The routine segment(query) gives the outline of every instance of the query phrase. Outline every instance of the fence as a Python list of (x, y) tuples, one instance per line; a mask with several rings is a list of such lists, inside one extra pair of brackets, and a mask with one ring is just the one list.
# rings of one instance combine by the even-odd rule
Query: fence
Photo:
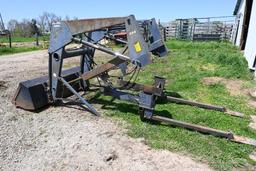
[(190, 40), (230, 40), (232, 35), (232, 30), (235, 23), (235, 17), (231, 16), (225, 16), (223, 17), (210, 17), (200, 18), (180, 19), (176, 19), (176, 20), (169, 23), (168, 24), (166, 28), (166, 34), (167, 38), (172, 38)]

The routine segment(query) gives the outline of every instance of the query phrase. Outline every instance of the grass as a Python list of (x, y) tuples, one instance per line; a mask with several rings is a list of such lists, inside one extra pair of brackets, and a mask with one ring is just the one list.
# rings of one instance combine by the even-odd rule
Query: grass
[[(12, 38), (12, 42), (35, 42), (36, 40), (36, 38), (34, 37), (25, 37), (13, 36)], [(0, 37), (0, 43), (9, 43), (9, 38), (6, 36), (2, 36), (4, 37)], [(39, 39), (39, 41), (49, 41), (49, 36), (40, 36)]]
[[(166, 90), (170, 92), (178, 92), (184, 98), (212, 104), (224, 106), (232, 110), (244, 113), (248, 116), (255, 113), (255, 109), (248, 107), (247, 103), (249, 99), (245, 96), (231, 96), (224, 85), (218, 83), (210, 86), (205, 85), (201, 82), (202, 78), (215, 76), (233, 79), (240, 79), (249, 82), (252, 80), (252, 74), (248, 71), (247, 63), (245, 59), (236, 47), (227, 42), (191, 42), (171, 40), (165, 43), (170, 50), (168, 57), (154, 60), (154, 64), (147, 66), (140, 74), (137, 82), (151, 84), (154, 75), (164, 76), (168, 79)], [(213, 168), (217, 170), (249, 169), (256, 163), (249, 159), (249, 155), (255, 148), (249, 145), (239, 144), (223, 139), (195, 132), (180, 128), (141, 122), (138, 116), (138, 106), (117, 100), (110, 102), (111, 98), (103, 96), (97, 99), (97, 103), (103, 103), (106, 110), (106, 115), (127, 121), (128, 125), (128, 133), (131, 137), (138, 138), (144, 138), (147, 144), (153, 148), (160, 149), (164, 149), (185, 154), (192, 156), (196, 160), (205, 162)], [(226, 131), (231, 131), (236, 134), (253, 138), (256, 138), (256, 132), (248, 128), (249, 118), (244, 119), (231, 117), (219, 112), (200, 109), (194, 107), (171, 104), (157, 104), (155, 114), (164, 115), (179, 120), (210, 127)]]
[(5, 55), (17, 53), (26, 52), (38, 50), (45, 49), (41, 46), (35, 46), (31, 47), (11, 47), (13, 48), (5, 47), (0, 47), (0, 56)]

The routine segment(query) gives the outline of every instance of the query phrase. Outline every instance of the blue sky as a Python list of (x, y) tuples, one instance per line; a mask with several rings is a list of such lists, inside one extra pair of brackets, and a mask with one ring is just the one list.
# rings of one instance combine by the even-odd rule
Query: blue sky
[(162, 22), (166, 22), (178, 18), (204, 17), (209, 16), (228, 16), (232, 15), (236, 2), (236, 0), (122, 0), (74, 0), (1, 0), (0, 7), (0, 12), (5, 22), (9, 21), (11, 19), (16, 19), (20, 21), (24, 18), (31, 19), (36, 18), (45, 11), (54, 13), (59, 16), (64, 17), (68, 14), (72, 19), (72, 17), (85, 18), (108, 17), (115, 16), (126, 16), (130, 14), (135, 14), (136, 18), (141, 19), (145, 19), (154, 17), (161, 20)]

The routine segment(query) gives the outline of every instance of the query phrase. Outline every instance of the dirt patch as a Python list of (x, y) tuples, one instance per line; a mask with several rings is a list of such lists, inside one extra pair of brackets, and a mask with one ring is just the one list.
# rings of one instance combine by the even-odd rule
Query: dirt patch
[[(202, 79), (202, 82), (206, 85), (212, 85), (220, 83), (224, 85), (226, 85), (225, 86), (229, 92), (231, 96), (234, 96), (241, 95), (249, 97), (250, 99), (248, 102), (248, 106), (255, 108), (256, 108), (256, 98), (255, 89), (251, 88), (245, 88), (244, 85), (245, 82), (241, 80), (237, 80), (227, 79), (220, 77), (206, 77)], [(250, 126), (251, 127), (252, 125), (253, 129), (256, 129), (256, 121), (255, 119), (255, 123), (251, 123)]]
[[(144, 140), (127, 137), (123, 128), (126, 123), (114, 121), (108, 118), (91, 116), (91, 114), (82, 110), (76, 110), (77, 106), (67, 106), (51, 107), (39, 113), (34, 113), (15, 108), (10, 102), (15, 92), (19, 82), (47, 74), (47, 65), (48, 61), (47, 51), (38, 51), (0, 57), (0, 78), (8, 82), (7, 88), (0, 92), (0, 170), (211, 170), (207, 165), (194, 161), (189, 157), (164, 150), (155, 150), (150, 148), (144, 144)], [(95, 104), (98, 109), (102, 107)]]
[(239, 95), (243, 95), (247, 96), (251, 90), (251, 89), (243, 87), (244, 83), (242, 80), (224, 79), (226, 78), (218, 77), (206, 77), (202, 79), (202, 82), (206, 85), (211, 85), (218, 84), (220, 83), (225, 85), (230, 94), (230, 95), (234, 96)]
[[(32, 41), (34, 42), (12, 42), (12, 47), (32, 47), (36, 46), (36, 41)], [(44, 46), (48, 44), (48, 41), (39, 41), (39, 45)], [(8, 47), (9, 45), (9, 43), (1, 43), (2, 46)]]

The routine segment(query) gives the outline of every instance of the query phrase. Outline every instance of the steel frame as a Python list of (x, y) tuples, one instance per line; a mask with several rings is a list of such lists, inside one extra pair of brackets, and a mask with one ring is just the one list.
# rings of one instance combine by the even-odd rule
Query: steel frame
[[(232, 116), (243, 117), (241, 113), (230, 111), (223, 107), (200, 103), (173, 97), (167, 96), (165, 91), (165, 78), (155, 76), (153, 85), (144, 85), (135, 83), (130, 80), (125, 82), (124, 77), (128, 74), (127, 69), (127, 63), (132, 63), (137, 68), (142, 68), (151, 63), (151, 54), (162, 57), (168, 53), (163, 41), (155, 19), (141, 21), (137, 21), (133, 15), (126, 17), (80, 20), (59, 22), (55, 24), (52, 30), (49, 49), (49, 69), (48, 82), (44, 78), (40, 78), (20, 83), (18, 90), (12, 102), (18, 107), (35, 110), (51, 103), (56, 103), (56, 102), (72, 95), (75, 95), (81, 103), (87, 107), (89, 111), (98, 116), (100, 115), (97, 111), (79, 92), (81, 91), (88, 92), (91, 87), (90, 80), (96, 77), (104, 83), (97, 85), (101, 90), (103, 94), (122, 100), (131, 102), (137, 104), (139, 108), (140, 117), (142, 121), (148, 120), (153, 121), (162, 122), (173, 125), (227, 139), (233, 141), (252, 145), (256, 146), (256, 141), (248, 138), (235, 135), (232, 133), (188, 123), (160, 116), (154, 114), (154, 110), (157, 100), (174, 103), (199, 107), (201, 108), (219, 111)], [(99, 43), (99, 41), (105, 38), (121, 42), (126, 45), (121, 53), (109, 49)], [(95, 66), (94, 58), (95, 50), (99, 50), (105, 53), (112, 55), (114, 58), (108, 62), (99, 66)], [(80, 56), (80, 66), (67, 71), (62, 71), (64, 59)], [(109, 71), (116, 68), (120, 69), (123, 72), (118, 81), (120, 87), (115, 87), (109, 79)], [(112, 32), (123, 30), (127, 33), (127, 40), (117, 40), (112, 36)], [(79, 49), (67, 50), (65, 47), (71, 43), (76, 43), (81, 45)], [(128, 55), (124, 54), (128, 49)], [(134, 89), (134, 93), (128, 92)], [(44, 100), (40, 99), (44, 96)]]

